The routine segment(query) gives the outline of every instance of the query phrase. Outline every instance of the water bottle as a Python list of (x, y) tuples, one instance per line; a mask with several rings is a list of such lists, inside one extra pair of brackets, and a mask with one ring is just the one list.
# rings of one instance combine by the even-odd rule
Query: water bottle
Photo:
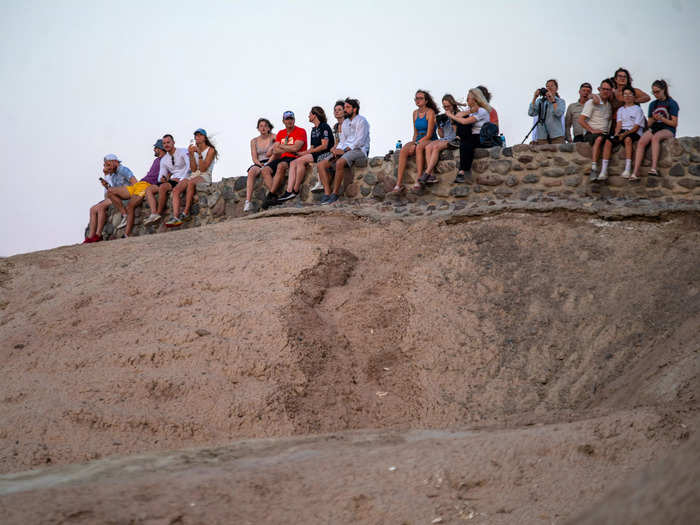
[(499, 137), (502, 147), (506, 147), (506, 141), (505, 136), (501, 133), (499, 136)]
[(402, 148), (402, 142), (401, 140), (397, 140), (395, 148), (395, 149), (398, 153)]

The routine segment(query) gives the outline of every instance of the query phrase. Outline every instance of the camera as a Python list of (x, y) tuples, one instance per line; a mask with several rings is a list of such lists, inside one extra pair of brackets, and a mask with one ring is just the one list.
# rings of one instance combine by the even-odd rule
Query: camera
[(438, 114), (436, 117), (436, 123), (439, 125), (443, 125), (447, 122), (449, 118), (444, 114)]
[(547, 93), (547, 89), (543, 87), (539, 89), (539, 94), (541, 97), (545, 97)]

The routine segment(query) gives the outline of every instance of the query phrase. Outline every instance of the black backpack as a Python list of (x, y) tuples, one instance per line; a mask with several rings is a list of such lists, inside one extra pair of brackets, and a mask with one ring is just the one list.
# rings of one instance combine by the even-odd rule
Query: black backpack
[(480, 147), (484, 148), (488, 148), (498, 146), (503, 146), (499, 137), (499, 129), (497, 125), (491, 122), (488, 122), (483, 125), (480, 131)]

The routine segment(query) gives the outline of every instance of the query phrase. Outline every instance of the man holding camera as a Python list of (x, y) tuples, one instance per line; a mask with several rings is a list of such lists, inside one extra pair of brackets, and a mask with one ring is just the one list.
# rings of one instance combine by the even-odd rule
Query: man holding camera
[[(565, 130), (566, 142), (583, 142), (584, 138), (585, 129), (579, 124), (578, 119), (585, 104), (591, 96), (592, 90), (591, 83), (585, 82), (581, 84), (579, 91), (579, 97), (578, 101), (568, 105), (565, 116)], [(573, 127), (573, 140), (571, 131)]]
[(558, 82), (554, 79), (549, 79), (546, 84), (546, 88), (540, 88), (535, 91), (532, 101), (529, 106), (528, 115), (532, 117), (538, 116), (535, 130), (536, 138), (532, 143), (536, 145), (547, 144), (559, 144), (564, 143), (564, 131), (562, 121), (562, 117), (565, 113), (566, 107), (565, 101), (559, 97), (557, 92), (558, 88)]

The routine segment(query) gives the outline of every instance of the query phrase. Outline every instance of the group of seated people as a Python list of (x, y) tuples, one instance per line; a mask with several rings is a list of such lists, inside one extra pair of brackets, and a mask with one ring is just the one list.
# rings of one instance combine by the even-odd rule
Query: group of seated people
[[(622, 177), (637, 181), (646, 147), (651, 143), (652, 157), (648, 175), (656, 176), (661, 142), (676, 135), (679, 106), (670, 96), (666, 80), (655, 80), (650, 87), (655, 99), (649, 106), (646, 119), (640, 105), (650, 100), (650, 95), (632, 85), (632, 79), (627, 69), (619, 68), (612, 77), (603, 79), (595, 95), (589, 82), (581, 83), (578, 101), (568, 106), (559, 95), (557, 80), (549, 79), (544, 87), (536, 90), (527, 112), (534, 119), (532, 144), (560, 144), (566, 142), (588, 142), (592, 147), (591, 181), (605, 181), (612, 150), (624, 145), (626, 161)], [(295, 114), (286, 110), (281, 117), (285, 128), (272, 136), (273, 124), (267, 118), (259, 118), (257, 124), (258, 135), (249, 142), (253, 164), (248, 168), (244, 212), (251, 212), (255, 180), (260, 174), (267, 193), (262, 205), (263, 209), (295, 198), (299, 193), (309, 165), (316, 162), (319, 180), (310, 191), (323, 193), (319, 203), (326, 205), (338, 201), (346, 171), (356, 163), (367, 160), (370, 147), (370, 125), (361, 113), (358, 99), (347, 98), (334, 103), (335, 124), (331, 127), (322, 106), (312, 106), (308, 118), (312, 126), (309, 142), (306, 130), (295, 125)], [(123, 217), (118, 229), (125, 228), (125, 236), (130, 235), (134, 224), (134, 210), (146, 197), (151, 211), (143, 224), (152, 224), (162, 219), (169, 191), (173, 194), (172, 215), (164, 224), (174, 228), (188, 220), (197, 184), (212, 182), (212, 171), (219, 154), (203, 128), (196, 130), (188, 148), (176, 148), (173, 136), (167, 133), (153, 145), (155, 158), (147, 175), (139, 182), (114, 154), (105, 155), (102, 182), (106, 198), (90, 208), (90, 221), (85, 243), (99, 242), (109, 206), (113, 204)], [(412, 140), (400, 148), (396, 184), (390, 193), (398, 194), (405, 191), (403, 184), (408, 158), (415, 155), (418, 177), (411, 191), (421, 191), (427, 186), (439, 182), (435, 172), (441, 151), (452, 148), (460, 151), (459, 168), (454, 184), (463, 183), (469, 178), (476, 148), (500, 145), (498, 113), (490, 104), (491, 92), (482, 85), (468, 90), (465, 103), (458, 102), (450, 93), (442, 97), (443, 115), (428, 91), (416, 90)], [(632, 156), (635, 142), (637, 146), (633, 167)], [(597, 168), (602, 154), (602, 167)], [(181, 201), (184, 192), (184, 209)]]

